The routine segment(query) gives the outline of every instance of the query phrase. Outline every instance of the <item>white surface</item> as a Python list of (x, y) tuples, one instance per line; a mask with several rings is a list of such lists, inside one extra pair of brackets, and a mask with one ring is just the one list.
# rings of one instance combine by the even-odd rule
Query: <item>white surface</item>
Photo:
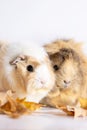
[[(44, 43), (55, 39), (56, 38), (73, 38), (79, 41), (83, 41), (83, 42), (87, 43), (87, 0), (0, 0), (0, 38), (1, 40), (16, 41), (32, 41), (36, 42), (40, 44), (44, 44)], [(87, 130), (87, 118), (83, 119), (83, 118), (78, 119), (74, 119), (70, 117), (60, 115), (55, 115), (56, 111), (51, 109), (51, 110), (44, 110), (43, 109), (41, 113), (34, 113), (33, 115), (27, 116), (22, 117), (18, 119), (11, 119), (6, 116), (4, 116), (0, 115), (0, 130), (78, 130)], [(53, 111), (54, 114), (50, 114), (50, 111), (52, 112)], [(87, 44), (84, 45), (87, 47)], [(85, 50), (87, 49), (84, 46)]]
[(1, 116), (0, 119), (1, 124), (0, 125), (0, 130), (87, 130), (87, 118), (78, 118), (74, 119), (76, 118), (66, 116), (66, 114), (56, 109), (48, 108), (43, 108), (42, 110), (38, 110), (38, 111), (33, 113), (32, 115), (20, 117), (19, 119), (11, 119), (5, 116)]

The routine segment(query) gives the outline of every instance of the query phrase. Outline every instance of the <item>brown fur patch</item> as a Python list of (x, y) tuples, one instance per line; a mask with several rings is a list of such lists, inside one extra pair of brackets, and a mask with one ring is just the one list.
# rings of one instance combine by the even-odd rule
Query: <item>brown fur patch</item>
[(51, 61), (55, 61), (53, 62), (55, 63), (59, 62), (59, 66), (66, 60), (68, 59), (72, 59), (78, 63), (80, 63), (80, 57), (79, 56), (73, 49), (69, 48), (63, 48), (59, 50), (60, 51), (56, 53), (49, 56)]

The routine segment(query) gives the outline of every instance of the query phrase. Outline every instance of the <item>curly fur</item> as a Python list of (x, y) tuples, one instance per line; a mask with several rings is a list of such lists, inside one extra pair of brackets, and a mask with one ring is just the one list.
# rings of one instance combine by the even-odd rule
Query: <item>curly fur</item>
[[(58, 40), (60, 41), (54, 41), (56, 42), (46, 45), (45, 44), (45, 48), (49, 55), (50, 60), (51, 60), (53, 68), (56, 64), (58, 68), (57, 70), (54, 70), (56, 76), (56, 80), (55, 87), (53, 89), (44, 100), (41, 101), (41, 102), (55, 107), (63, 105), (74, 105), (78, 102), (78, 98), (81, 97), (87, 97), (87, 60), (86, 56), (82, 52), (80, 44), (76, 43), (73, 41), (72, 40), (66, 41)], [(67, 87), (66, 84), (63, 82), (65, 81), (69, 81), (70, 82)]]

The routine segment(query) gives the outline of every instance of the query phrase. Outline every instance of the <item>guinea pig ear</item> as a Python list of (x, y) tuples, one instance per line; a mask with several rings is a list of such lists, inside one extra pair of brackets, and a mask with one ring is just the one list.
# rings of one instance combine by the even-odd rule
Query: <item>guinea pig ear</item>
[(12, 65), (16, 65), (17, 63), (26, 59), (25, 55), (21, 55), (17, 56), (14, 60), (10, 61), (11, 66)]
[(56, 54), (54, 53), (58, 52), (59, 49), (57, 44), (53, 43), (49, 44), (44, 45), (44, 47), (46, 51), (48, 54), (49, 55)]

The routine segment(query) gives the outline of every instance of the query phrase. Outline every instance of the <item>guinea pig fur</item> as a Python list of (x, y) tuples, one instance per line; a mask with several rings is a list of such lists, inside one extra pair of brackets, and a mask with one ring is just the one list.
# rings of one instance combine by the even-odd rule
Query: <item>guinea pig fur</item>
[(42, 98), (46, 96), (49, 91), (51, 90), (54, 85), (55, 81), (55, 76), (49, 59), (47, 53), (46, 53), (44, 48), (34, 44), (33, 45), (29, 44), (25, 44), (19, 43), (21, 44), (15, 43), (0, 43), (0, 69), (1, 67), (0, 74), (0, 89), (1, 93), (2, 91), (6, 92), (7, 90), (11, 90), (14, 92), (15, 92), (17, 98), (26, 98), (27, 101), (37, 102), (38, 103)]
[(55, 107), (63, 105), (76, 105), (78, 101), (79, 97), (87, 97), (87, 59), (85, 55), (83, 53), (81, 49), (80, 44), (76, 43), (75, 42), (70, 40), (71, 41), (64, 41), (60, 40), (53, 43), (46, 45), (45, 44), (45, 49), (46, 49), (49, 55), (49, 57), (52, 63), (53, 69), (54, 67), (54, 71), (56, 78), (56, 80), (55, 85), (51, 92), (49, 92), (48, 96), (44, 98), (41, 102), (48, 105)]

